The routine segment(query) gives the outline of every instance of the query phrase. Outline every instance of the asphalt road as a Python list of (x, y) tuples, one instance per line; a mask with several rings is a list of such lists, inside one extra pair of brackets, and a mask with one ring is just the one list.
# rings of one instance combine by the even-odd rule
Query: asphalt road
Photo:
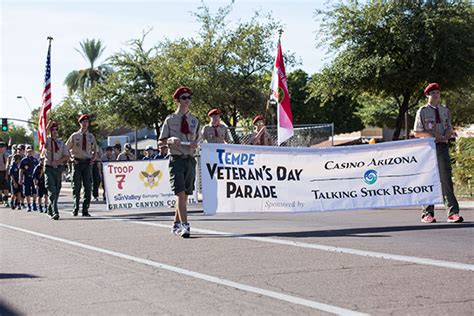
[(113, 315), (117, 314), (138, 315), (152, 314), (169, 315), (323, 315), (327, 314), (418, 315), (474, 315), (474, 202), (461, 202), (465, 224), (447, 224), (445, 210), (437, 207), (438, 224), (421, 224), (419, 208), (347, 211), (294, 214), (233, 214), (204, 216), (198, 204), (190, 210), (191, 238), (182, 239), (170, 233), (173, 210), (168, 208), (126, 211), (106, 211), (104, 203), (94, 203), (91, 208), (92, 218), (71, 217), (71, 192), (66, 183), (61, 198), (61, 219), (53, 222), (45, 214), (0, 208), (1, 263), (0, 280), (0, 315)]

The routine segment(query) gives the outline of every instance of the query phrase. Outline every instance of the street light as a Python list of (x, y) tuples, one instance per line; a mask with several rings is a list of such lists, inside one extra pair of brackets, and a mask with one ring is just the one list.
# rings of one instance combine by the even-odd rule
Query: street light
[[(18, 94), (17, 99), (23, 99), (27, 105), (30, 110), (30, 114), (31, 113), (33, 112), (31, 107), (26, 97), (24, 96), (19, 95)], [(37, 132), (37, 131), (31, 123), (31, 128), (33, 132), (33, 148), (35, 145), (35, 136)]]
[(31, 112), (33, 112), (31, 107), (26, 97), (24, 96), (19, 95), (18, 97), (17, 95), (17, 99), (23, 99), (29, 108)]

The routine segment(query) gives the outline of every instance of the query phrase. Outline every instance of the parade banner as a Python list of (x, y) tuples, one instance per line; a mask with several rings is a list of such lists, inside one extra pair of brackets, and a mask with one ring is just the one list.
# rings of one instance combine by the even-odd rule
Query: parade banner
[[(175, 204), (175, 196), (170, 185), (168, 164), (169, 160), (144, 160), (140, 161), (116, 161), (103, 163), (103, 177), (106, 194), (107, 210), (128, 209), (144, 208), (173, 207)], [(197, 203), (197, 191), (195, 190), (193, 196), (189, 196), (188, 203)]]
[(304, 212), (398, 207), (442, 203), (442, 197), (434, 139), (428, 138), (368, 145), (322, 148), (288, 148), (264, 146), (251, 146), (216, 144), (203, 144), (201, 154), (201, 166), (203, 189), (203, 205), (205, 214), (213, 214), (223, 212)]

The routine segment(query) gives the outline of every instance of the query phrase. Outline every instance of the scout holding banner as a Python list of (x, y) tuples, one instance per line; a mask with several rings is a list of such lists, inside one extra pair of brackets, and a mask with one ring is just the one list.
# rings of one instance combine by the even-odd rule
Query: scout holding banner
[[(103, 162), (103, 169), (104, 181), (106, 189), (107, 210), (166, 207), (175, 206), (175, 201), (174, 194), (170, 187), (168, 161), (166, 160), (146, 160), (142, 161), (125, 161)], [(197, 192), (188, 198), (188, 203), (197, 203)]]
[(201, 155), (202, 159), (203, 203), (205, 214), (213, 214), (220, 212), (289, 212), (339, 210), (394, 207), (441, 203), (442, 199), (436, 156), (433, 139), (420, 139), (365, 146), (348, 146), (343, 148), (335, 147), (322, 149), (302, 148), (264, 147), (217, 144), (203, 144)]

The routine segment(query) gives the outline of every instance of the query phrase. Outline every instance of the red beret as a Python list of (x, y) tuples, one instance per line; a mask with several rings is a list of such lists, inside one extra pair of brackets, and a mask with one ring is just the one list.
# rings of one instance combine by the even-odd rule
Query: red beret
[(90, 118), (88, 114), (84, 114), (80, 116), (78, 120), (79, 124), (82, 120), (89, 120)]
[(257, 115), (253, 120), (253, 125), (257, 124), (255, 123), (261, 120), (263, 120), (264, 122), (265, 118), (263, 115)]
[(212, 109), (208, 112), (208, 116), (219, 115), (222, 113), (218, 110), (220, 109), (214, 108)]
[(192, 95), (192, 90), (190, 88), (183, 86), (181, 86), (175, 91), (172, 98), (177, 100), (182, 94), (187, 93)]
[(440, 90), (440, 87), (438, 83), (430, 83), (424, 90), (424, 94), (427, 95), (429, 95), (430, 92), (434, 90)]

